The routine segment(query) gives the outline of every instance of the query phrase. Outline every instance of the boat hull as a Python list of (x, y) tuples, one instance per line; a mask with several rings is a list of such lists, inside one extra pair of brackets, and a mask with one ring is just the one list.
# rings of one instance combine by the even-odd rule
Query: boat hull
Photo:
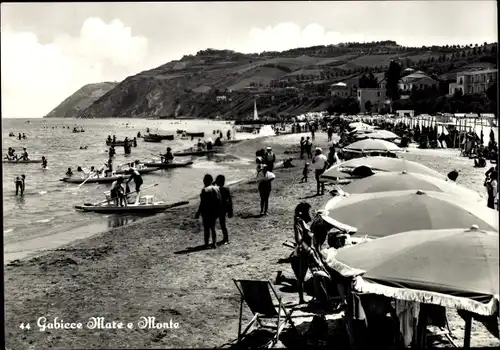
[(121, 207), (112, 205), (110, 206), (105, 205), (101, 206), (91, 206), (87, 205), (79, 206), (75, 206), (75, 209), (81, 210), (87, 212), (92, 212), (106, 214), (122, 214), (131, 213), (152, 214), (164, 211), (171, 208), (177, 207), (183, 205), (189, 204), (188, 200), (172, 204), (165, 204), (161, 203), (145, 205), (129, 205), (126, 207)]
[(194, 133), (186, 132), (186, 136), (191, 137), (204, 137), (205, 133), (204, 132), (200, 132)]
[(154, 167), (164, 169), (173, 168), (186, 167), (192, 165), (193, 163), (191, 160), (190, 162), (180, 163), (144, 163), (144, 166), (149, 167)]
[(11, 164), (41, 164), (42, 162), (42, 160), (22, 160), (18, 161), (14, 160), (4, 160), (1, 162)]
[[(139, 173), (140, 174), (146, 174), (151, 172), (155, 170), (153, 169), (149, 169), (149, 168), (147, 169), (136, 169)], [(119, 175), (122, 174), (126, 174), (126, 169), (122, 170), (117, 170), (115, 173)]]
[[(118, 176), (112, 176), (110, 177), (106, 177), (92, 178), (85, 181), (87, 179), (83, 178), (78, 178), (68, 177), (62, 178), (59, 180), (65, 182), (69, 183), (80, 184), (84, 182), (86, 183), (84, 184), (95, 183), (111, 183), (118, 179), (120, 177)], [(159, 170), (159, 168), (150, 168), (148, 169), (140, 169), (142, 170), (142, 174), (144, 174)], [(127, 174), (123, 174), (125, 175), (120, 175), (121, 178), (127, 179), (131, 176)]]
[(184, 152), (174, 153), (174, 156), (182, 157), (183, 156), (205, 156), (221, 152), (221, 150), (217, 149), (211, 149), (213, 150), (195, 151), (188, 151)]

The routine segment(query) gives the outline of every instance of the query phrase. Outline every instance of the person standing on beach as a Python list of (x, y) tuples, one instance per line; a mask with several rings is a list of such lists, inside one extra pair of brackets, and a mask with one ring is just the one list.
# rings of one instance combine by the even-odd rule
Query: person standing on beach
[(333, 133), (333, 129), (331, 125), (328, 125), (327, 132), (328, 138), (328, 142), (331, 142), (332, 140)]
[(215, 183), (218, 187), (221, 195), (221, 211), (219, 217), (219, 222), (223, 235), (223, 239), (221, 243), (224, 244), (228, 244), (229, 242), (228, 235), (228, 231), (226, 225), (226, 214), (228, 219), (233, 217), (233, 205), (231, 196), (229, 188), (224, 186), (225, 184), (225, 179), (224, 175), (218, 175), (216, 178)]
[(201, 214), (204, 228), (204, 233), (205, 247), (209, 246), (210, 233), (212, 237), (212, 243), (211, 248), (216, 249), (216, 234), (215, 227), (216, 221), (220, 216), (221, 209), (222, 204), (221, 195), (218, 187), (213, 185), (214, 180), (210, 174), (206, 174), (203, 179), (204, 187), (200, 194), (200, 204), (197, 212), (194, 218), (199, 219)]
[(260, 215), (267, 215), (269, 198), (271, 191), (272, 187), (271, 186), (271, 182), (275, 179), (275, 175), (270, 171), (268, 169), (266, 165), (263, 165), (257, 175), (258, 188), (260, 196), (261, 201), (260, 202), (261, 212), (260, 210)]
[(303, 137), (301, 137), (300, 142), (300, 159), (303, 159), (303, 157), (305, 150), (305, 138)]
[(320, 182), (320, 177), (324, 172), (327, 169), (328, 165), (327, 157), (323, 154), (322, 153), (322, 149), (318, 147), (315, 151), (315, 155), (312, 161), (313, 167), (315, 170), (315, 177), (317, 185), (317, 195), (323, 195), (324, 193), (324, 182)]
[(272, 152), (272, 148), (268, 146), (264, 155), (264, 162), (267, 167), (268, 170), (271, 171), (273, 170), (275, 161), (276, 161), (276, 157), (274, 153)]
[(313, 158), (312, 153), (312, 143), (309, 136), (308, 138), (307, 136), (305, 143), (305, 149), (307, 156), (307, 158)]
[(340, 163), (340, 160), (338, 156), (334, 145), (333, 145), (329, 148), (329, 152), (327, 157), (328, 165), (328, 166), (332, 166)]
[(488, 208), (495, 209), (495, 199), (498, 193), (498, 172), (495, 170), (489, 174), (489, 178), (486, 183), (487, 192), (488, 196), (487, 203)]

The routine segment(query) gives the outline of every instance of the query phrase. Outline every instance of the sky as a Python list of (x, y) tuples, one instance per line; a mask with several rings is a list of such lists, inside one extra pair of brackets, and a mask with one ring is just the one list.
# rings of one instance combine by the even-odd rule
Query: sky
[(497, 41), (497, 1), (424, 1), (272, 2), (188, 2), (146, 3), (1, 3), (1, 90), (2, 118), (41, 118), (85, 84), (107, 81), (121, 81), (127, 77), (207, 48), (228, 49), (246, 53), (268, 51), (279, 51), (297, 47), (336, 44), (343, 42), (363, 42), (393, 40), (404, 46), (471, 44)]

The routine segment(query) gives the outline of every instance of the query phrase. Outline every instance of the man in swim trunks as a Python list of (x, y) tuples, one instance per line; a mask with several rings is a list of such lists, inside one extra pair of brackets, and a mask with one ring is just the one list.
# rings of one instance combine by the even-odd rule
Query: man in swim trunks
[(127, 184), (131, 182), (133, 180), (135, 184), (136, 197), (134, 205), (135, 204), (136, 206), (139, 202), (140, 194), (140, 188), (143, 183), (142, 177), (141, 176), (138, 170), (134, 168), (131, 168), (127, 170), (127, 173), (131, 175), (130, 176), (127, 182)]

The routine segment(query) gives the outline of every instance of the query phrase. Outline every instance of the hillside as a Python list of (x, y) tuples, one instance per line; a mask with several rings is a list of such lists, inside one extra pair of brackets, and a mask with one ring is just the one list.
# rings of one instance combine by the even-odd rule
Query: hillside
[(243, 54), (228, 50), (216, 50), (208, 49), (147, 71), (128, 77), (78, 115), (83, 118), (108, 117), (167, 117), (186, 116), (200, 118), (214, 118), (218, 116), (233, 119), (239, 119), (252, 115), (254, 97), (261, 115), (286, 115), (324, 109), (332, 102), (328, 89), (332, 83), (359, 78), (363, 74), (369, 72), (383, 76), (391, 60), (395, 60), (403, 67), (413, 67), (435, 76), (442, 75), (468, 65), (481, 62), (496, 62), (496, 44), (485, 44), (481, 46), (439, 46), (414, 48), (400, 46), (391, 41), (364, 44), (355, 43), (294, 49), (282, 52), (265, 52), (258, 54)]
[(87, 108), (98, 99), (118, 85), (118, 83), (112, 82), (101, 82), (103, 83), (88, 84), (84, 86), (67, 98), (44, 117), (45, 118), (67, 118), (76, 117), (79, 113)]

